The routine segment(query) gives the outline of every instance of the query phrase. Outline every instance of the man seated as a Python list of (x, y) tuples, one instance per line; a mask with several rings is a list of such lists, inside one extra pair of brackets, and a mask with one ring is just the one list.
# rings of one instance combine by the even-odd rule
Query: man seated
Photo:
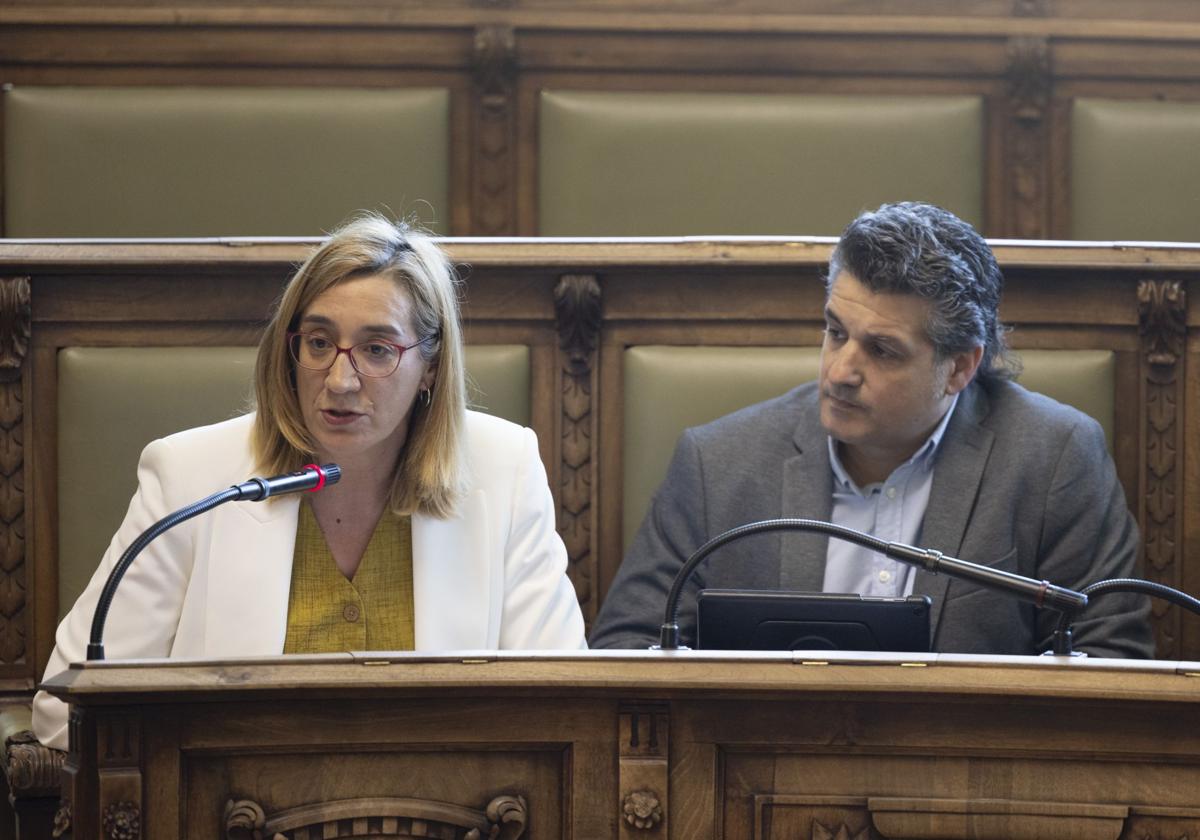
[[(657, 642), (668, 586), (695, 548), (726, 530), (756, 520), (790, 516), (824, 520), (1077, 590), (1097, 580), (1133, 574), (1139, 538), (1098, 423), (1083, 413), (1014, 384), (998, 310), (1002, 278), (991, 249), (972, 227), (945, 210), (921, 203), (897, 203), (861, 215), (846, 228), (831, 259), (826, 283), (825, 330), (818, 381), (683, 433), (663, 482), (598, 615), (590, 641), (593, 647), (645, 647)], [(792, 530), (754, 536), (724, 546), (697, 568), (680, 601), (682, 644), (695, 644), (695, 596), (704, 588), (771, 589), (858, 593), (870, 596), (930, 595), (934, 651), (1033, 655), (1049, 648), (1058, 613), (979, 586), (909, 566), (844, 541)], [(1095, 656), (1150, 657), (1154, 651), (1145, 597), (1112, 593), (1094, 601), (1075, 621), (1075, 648)]]

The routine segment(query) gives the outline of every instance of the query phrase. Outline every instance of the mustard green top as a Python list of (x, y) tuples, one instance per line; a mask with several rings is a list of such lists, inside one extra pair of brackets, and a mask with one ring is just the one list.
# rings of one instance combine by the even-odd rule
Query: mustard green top
[(397, 517), (385, 511), (378, 522), (353, 579), (347, 579), (337, 566), (306, 498), (300, 505), (293, 562), (284, 653), (316, 653), (358, 650), (414, 650), (414, 622), (411, 525), (410, 516)]

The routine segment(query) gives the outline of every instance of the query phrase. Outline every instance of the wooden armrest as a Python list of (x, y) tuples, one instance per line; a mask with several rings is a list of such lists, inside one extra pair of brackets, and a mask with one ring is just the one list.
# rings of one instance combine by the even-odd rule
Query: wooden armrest
[(3, 769), (8, 781), (10, 793), (15, 799), (50, 797), (57, 799), (60, 794), (62, 765), (65, 757), (64, 752), (43, 746), (32, 732), (31, 706), (27, 703), (4, 706), (0, 711), (0, 733), (3, 737), (4, 751)]

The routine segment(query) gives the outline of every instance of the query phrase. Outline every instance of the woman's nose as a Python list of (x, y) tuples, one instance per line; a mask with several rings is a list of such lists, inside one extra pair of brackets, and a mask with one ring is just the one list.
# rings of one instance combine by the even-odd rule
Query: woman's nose
[(358, 390), (361, 384), (358, 373), (352, 365), (349, 352), (339, 352), (327, 372), (326, 379), (326, 386), (330, 391), (339, 392), (349, 392)]

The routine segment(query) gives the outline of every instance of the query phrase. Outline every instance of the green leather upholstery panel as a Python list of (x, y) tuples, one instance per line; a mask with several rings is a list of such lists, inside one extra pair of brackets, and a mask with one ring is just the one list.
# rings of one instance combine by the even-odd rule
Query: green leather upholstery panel
[(108, 237), (317, 235), (332, 228), (359, 209), (375, 209), (390, 215), (416, 214), (424, 225), (443, 232), (448, 218), (449, 92), (443, 89), (384, 90), (340, 88), (112, 88), (16, 87), (4, 93), (5, 234), (10, 237)]
[(764, 94), (543, 91), (539, 102), (539, 230), (542, 235), (837, 235), (852, 218), (887, 201), (920, 199), (942, 205), (979, 227), (983, 218), (983, 103), (978, 96), (832, 96)]
[[(623, 536), (626, 549), (632, 540), (666, 471), (675, 445), (683, 430), (715, 419), (747, 405), (781, 395), (798, 384), (818, 378), (820, 349), (809, 347), (639, 346), (629, 348), (624, 355), (623, 506)], [(1109, 351), (1030, 350), (1019, 354), (1025, 367), (1019, 381), (1032, 390), (1045, 393), (1094, 417), (1104, 427), (1111, 452), (1114, 410), (1115, 356)]]
[(1200, 241), (1200, 103), (1088, 99), (1083, 97), (1074, 101), (1071, 123), (1071, 175), (1070, 198), (1071, 235), (1077, 239), (1110, 240)]
[(466, 347), (465, 363), (468, 376), (468, 391), (471, 407), (525, 426), (530, 424), (531, 376), (529, 347), (525, 345), (478, 345)]
[[(141, 451), (149, 441), (179, 430), (215, 422), (241, 414), (251, 407), (255, 347), (86, 348), (73, 346), (58, 353), (58, 436), (59, 602), (60, 616), (71, 606), (93, 572), (123, 516), (136, 487), (136, 464)], [(466, 357), (473, 406), (521, 424), (530, 422), (529, 349), (522, 345), (480, 345), (467, 348)]]

